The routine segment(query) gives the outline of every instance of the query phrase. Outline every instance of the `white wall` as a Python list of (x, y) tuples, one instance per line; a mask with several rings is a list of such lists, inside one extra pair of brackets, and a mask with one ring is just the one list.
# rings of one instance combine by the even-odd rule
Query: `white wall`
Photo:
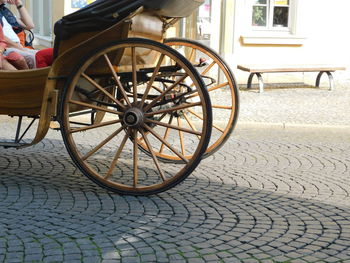
[[(251, 34), (249, 18), (251, 11), (248, 7), (248, 0), (233, 0), (235, 5), (234, 11), (233, 54), (225, 54), (226, 59), (234, 70), (238, 80), (241, 83), (245, 83), (247, 79), (247, 73), (236, 70), (237, 64), (337, 64), (347, 66), (348, 70), (344, 72), (336, 72), (336, 80), (343, 82), (350, 81), (350, 36), (349, 32), (350, 24), (350, 0), (297, 0), (298, 4), (296, 13), (297, 19), (296, 21), (295, 32), (297, 36), (305, 37), (302, 45), (243, 45), (240, 37)], [(297, 82), (306, 80), (308, 74), (295, 74), (295, 81)], [(275, 78), (274, 74), (269, 74), (267, 78)]]

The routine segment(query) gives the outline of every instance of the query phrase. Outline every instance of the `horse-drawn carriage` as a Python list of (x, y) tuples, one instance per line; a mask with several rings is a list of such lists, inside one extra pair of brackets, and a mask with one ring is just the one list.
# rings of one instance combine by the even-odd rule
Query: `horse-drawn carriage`
[[(190, 15), (203, 1), (197, 0), (99, 0), (80, 10), (61, 19), (55, 26), (54, 62), (51, 67), (31, 70), (0, 72), (0, 115), (17, 116), (19, 120), (14, 140), (3, 139), (0, 146), (20, 148), (36, 144), (45, 137), (53, 120), (57, 121), (67, 149), (76, 166), (88, 177), (96, 183), (110, 190), (123, 194), (143, 195), (157, 193), (171, 188), (186, 178), (196, 167), (202, 158), (210, 155), (222, 146), (234, 128), (238, 111), (238, 94), (234, 77), (225, 62), (212, 50), (194, 41), (179, 39), (164, 39), (165, 31), (180, 18)], [(38, 120), (35, 135), (29, 140), (26, 135), (34, 120)], [(33, 120), (24, 132), (20, 132), (23, 116)]]

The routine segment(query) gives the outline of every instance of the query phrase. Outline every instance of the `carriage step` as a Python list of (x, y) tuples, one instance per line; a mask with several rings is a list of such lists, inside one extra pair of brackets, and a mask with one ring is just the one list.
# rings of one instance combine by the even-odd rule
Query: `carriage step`
[(28, 143), (24, 143), (8, 142), (0, 142), (0, 147), (9, 148), (17, 148), (28, 145)]

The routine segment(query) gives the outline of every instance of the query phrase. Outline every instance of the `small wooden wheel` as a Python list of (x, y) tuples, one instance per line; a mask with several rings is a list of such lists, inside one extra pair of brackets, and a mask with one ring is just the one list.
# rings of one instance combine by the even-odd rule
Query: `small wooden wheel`
[[(238, 118), (239, 104), (239, 95), (237, 85), (234, 76), (226, 62), (213, 50), (196, 41), (179, 38), (171, 38), (164, 41), (166, 45), (170, 46), (185, 56), (198, 71), (202, 77), (210, 96), (213, 114), (213, 122), (211, 138), (209, 145), (203, 157), (208, 157), (222, 147), (229, 137), (234, 129)], [(191, 123), (191, 117), (195, 120), (204, 118), (204, 116), (188, 109), (183, 112), (183, 122), (187, 123)], [(195, 93), (193, 97), (198, 96)]]
[[(112, 191), (124, 194), (143, 195), (159, 193), (172, 187), (184, 180), (197, 166), (209, 143), (212, 121), (210, 100), (201, 77), (191, 64), (179, 53), (163, 44), (144, 39), (131, 38), (125, 40), (117, 41), (97, 49), (80, 62), (67, 81), (61, 100), (60, 114), (61, 130), (67, 150), (78, 168), (88, 177), (98, 184)], [(172, 120), (188, 110), (204, 117), (193, 121), (191, 125), (175, 124)], [(74, 114), (87, 110), (96, 110), (104, 113), (101, 121), (93, 123), (84, 120), (84, 115)], [(178, 164), (160, 163), (158, 156), (160, 152), (172, 158), (182, 160)], [(147, 154), (138, 149), (143, 144)], [(102, 78), (106, 80), (106, 84), (97, 80)]]

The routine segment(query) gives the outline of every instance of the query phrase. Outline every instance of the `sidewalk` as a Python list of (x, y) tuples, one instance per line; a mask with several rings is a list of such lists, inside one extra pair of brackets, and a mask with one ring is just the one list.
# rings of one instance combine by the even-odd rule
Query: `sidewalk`
[(258, 93), (258, 89), (249, 90), (245, 89), (240, 89), (240, 112), (238, 121), (238, 125), (262, 125), (282, 127), (293, 127), (297, 126), (308, 127), (327, 127), (350, 128), (350, 85), (344, 85), (338, 84), (333, 91), (329, 91), (326, 87), (320, 88), (316, 88), (309, 86), (292, 87), (284, 88), (268, 86), (264, 93)]

